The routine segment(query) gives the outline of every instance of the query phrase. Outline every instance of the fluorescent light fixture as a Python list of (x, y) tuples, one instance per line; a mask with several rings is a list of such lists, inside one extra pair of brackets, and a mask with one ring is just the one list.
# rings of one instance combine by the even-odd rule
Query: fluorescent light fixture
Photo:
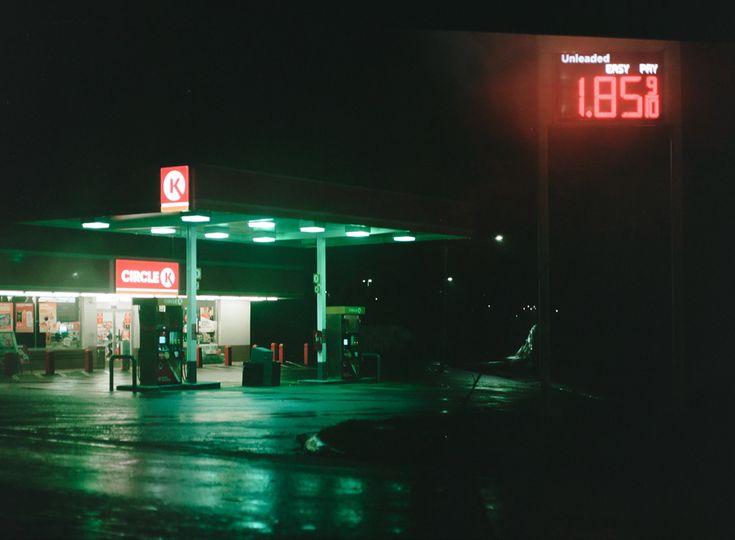
[(271, 219), (261, 219), (257, 220), (250, 220), (247, 225), (251, 228), (262, 230), (273, 230), (275, 227), (275, 222)]
[(416, 240), (415, 236), (409, 235), (396, 235), (398, 236), (393, 236), (393, 240), (397, 242), (412, 242)]
[(266, 297), (266, 301), (273, 302), (273, 301), (277, 301), (279, 299), (276, 297)]
[(86, 229), (108, 229), (110, 226), (110, 224), (106, 222), (96, 221), (92, 221), (94, 222), (86, 222), (82, 223), (82, 227)]
[(204, 236), (209, 239), (225, 239), (229, 237), (229, 234), (225, 232), (206, 232)]
[(194, 214), (186, 214), (181, 216), (181, 220), (185, 222), (194, 223), (201, 223), (210, 221), (210, 217), (202, 215)]
[(314, 225), (310, 225), (308, 226), (304, 226), (300, 227), (300, 231), (306, 233), (318, 233), (325, 232), (325, 228), (320, 226)]
[(345, 235), (349, 237), (366, 237), (370, 236), (370, 229), (367, 227), (359, 225), (350, 225), (345, 228)]
[(15, 290), (1, 290), (0, 292), (0, 296), (25, 296), (24, 292), (23, 291)]
[(271, 243), (276, 241), (276, 238), (272, 236), (258, 236), (260, 237), (255, 237), (254, 236), (253, 241), (257, 243)]
[(25, 291), (24, 295), (27, 296), (51, 296), (53, 292), (49, 291)]
[(176, 233), (176, 229), (172, 227), (152, 227), (150, 230), (151, 234), (160, 235), (172, 234)]

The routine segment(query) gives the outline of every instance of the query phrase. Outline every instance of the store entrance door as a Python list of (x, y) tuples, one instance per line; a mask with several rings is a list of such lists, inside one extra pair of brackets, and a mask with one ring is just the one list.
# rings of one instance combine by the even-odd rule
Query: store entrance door
[[(111, 355), (134, 355), (138, 340), (138, 313), (139, 305), (122, 308), (112, 308), (100, 310), (97, 314), (98, 326), (98, 345), (105, 346), (105, 365), (107, 366)], [(129, 360), (120, 360), (122, 369), (129, 369)]]

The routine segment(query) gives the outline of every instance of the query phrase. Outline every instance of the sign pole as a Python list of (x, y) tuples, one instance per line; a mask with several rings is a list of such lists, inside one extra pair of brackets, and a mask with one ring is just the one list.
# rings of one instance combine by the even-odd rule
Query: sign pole
[(681, 112), (681, 76), (680, 49), (678, 44), (668, 44), (666, 52), (669, 82), (671, 123), (669, 144), (670, 170), (670, 202), (671, 304), (672, 390), (674, 406), (687, 406), (689, 393), (693, 389), (687, 385), (691, 374), (686, 351), (684, 307), (684, 268), (683, 253), (684, 243), (683, 220), (683, 174)]
[(543, 37), (537, 37), (538, 80), (537, 144), (537, 263), (538, 297), (537, 356), (542, 395), (542, 406), (545, 411), (549, 411), (551, 359), (551, 349), (550, 264), (549, 213), (548, 137), (549, 113), (549, 103), (551, 94), (551, 74), (548, 52), (544, 46)]

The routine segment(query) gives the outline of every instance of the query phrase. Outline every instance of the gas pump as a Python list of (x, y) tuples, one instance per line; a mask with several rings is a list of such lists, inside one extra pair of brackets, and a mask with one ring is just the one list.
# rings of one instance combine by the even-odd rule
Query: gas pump
[(362, 317), (365, 313), (365, 306), (328, 306), (326, 310), (327, 318), (327, 367), (329, 376), (339, 376), (344, 379), (360, 378), (362, 361), (360, 343), (360, 332), (362, 321)]
[(159, 306), (164, 310), (160, 310), (156, 299), (136, 299), (136, 303), (140, 305), (140, 347), (139, 351), (140, 383), (145, 386), (151, 386), (173, 384), (180, 384), (183, 379), (182, 371), (184, 362), (183, 343), (183, 310), (181, 306), (173, 305)]

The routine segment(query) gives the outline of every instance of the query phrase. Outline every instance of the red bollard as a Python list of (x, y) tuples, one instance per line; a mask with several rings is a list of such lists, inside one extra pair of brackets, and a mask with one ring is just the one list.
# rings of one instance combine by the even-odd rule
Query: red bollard
[(278, 347), (278, 362), (282, 364), (284, 361), (284, 345), (282, 342)]
[(227, 366), (232, 366), (232, 346), (228, 345), (227, 345), (225, 346), (224, 347), (224, 365)]
[(93, 372), (93, 350), (90, 348), (86, 348), (84, 351), (84, 371), (89, 373)]
[(45, 361), (45, 375), (54, 375), (55, 371), (55, 352), (50, 350), (46, 350), (44, 359)]
[(277, 361), (276, 350), (276, 344), (277, 343), (273, 342), (271, 344), (272, 357), (272, 361), (275, 362)]
[(201, 347), (197, 345), (196, 358), (196, 367), (201, 369), (202, 365), (202, 354)]
[(309, 354), (309, 347), (308, 342), (305, 342), (303, 348), (303, 362), (305, 366), (308, 366)]

